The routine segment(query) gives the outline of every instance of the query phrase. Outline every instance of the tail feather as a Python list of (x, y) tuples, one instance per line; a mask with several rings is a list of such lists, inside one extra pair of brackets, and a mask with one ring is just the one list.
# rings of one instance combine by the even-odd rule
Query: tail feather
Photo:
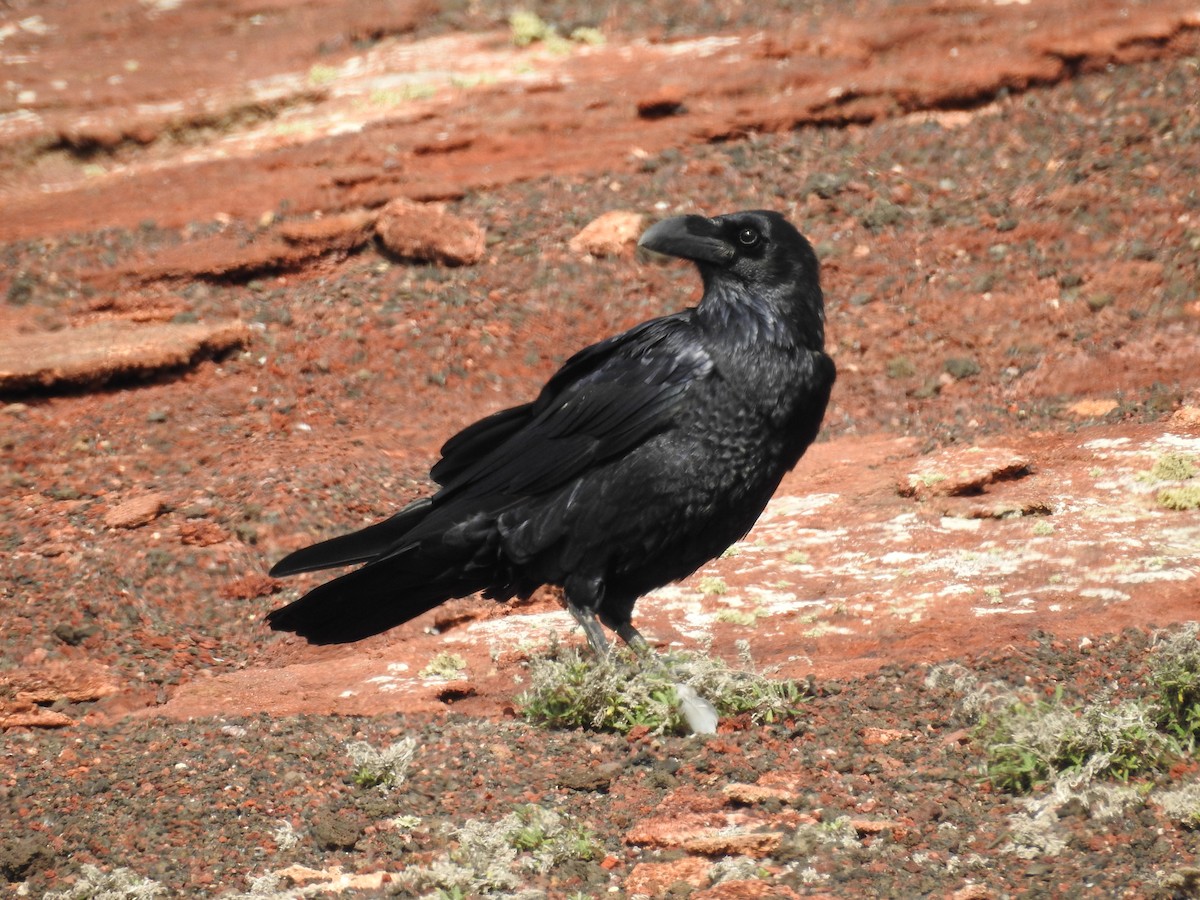
[(430, 499), (426, 498), (412, 503), (388, 519), (352, 533), (343, 535), (297, 550), (277, 562), (268, 573), (273, 577), (283, 577), (306, 572), (372, 561), (392, 550), (397, 541), (421, 522), (429, 512), (432, 505)]
[(407, 621), (452, 598), (464, 597), (486, 589), (499, 598), (515, 594), (511, 574), (503, 563), (494, 511), (478, 510), (469, 515), (450, 508), (431, 515), (432, 505), (427, 499), (410, 505), (392, 518), (363, 530), (294, 552), (274, 567), (271, 575), (288, 574), (366, 561), (366, 565), (321, 585), (289, 605), (271, 612), (266, 619), (272, 628), (295, 633), (317, 644), (352, 642), (379, 633)]
[(489, 582), (487, 571), (455, 572), (443, 571), (427, 579), (415, 576), (408, 568), (402, 555), (367, 565), (319, 586), (292, 603), (268, 614), (267, 621), (274, 630), (293, 632), (315, 644), (331, 644), (353, 642), (382, 632), (410, 620), (452, 598), (467, 596), (485, 588)]

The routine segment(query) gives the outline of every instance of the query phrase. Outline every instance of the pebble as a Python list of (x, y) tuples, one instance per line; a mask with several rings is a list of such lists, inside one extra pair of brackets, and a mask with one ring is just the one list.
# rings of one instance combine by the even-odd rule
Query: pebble
[(157, 518), (165, 508), (165, 499), (161, 494), (151, 493), (129, 499), (110, 509), (104, 516), (104, 524), (110, 528), (135, 528), (147, 524)]

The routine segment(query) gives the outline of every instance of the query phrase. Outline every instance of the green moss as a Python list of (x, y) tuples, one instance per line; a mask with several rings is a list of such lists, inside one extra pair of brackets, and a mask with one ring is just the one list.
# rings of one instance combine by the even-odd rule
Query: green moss
[(1197, 458), (1179, 453), (1168, 453), (1157, 458), (1150, 470), (1149, 474), (1155, 481), (1183, 481), (1195, 477), (1200, 470), (1197, 466)]
[(944, 365), (945, 371), (957, 380), (973, 377), (981, 372), (981, 367), (975, 359), (970, 357), (953, 357), (946, 360)]
[(752, 626), (757, 623), (758, 616), (757, 612), (738, 609), (725, 609), (720, 611), (715, 615), (718, 621), (745, 626)]
[(1178, 487), (1164, 488), (1157, 493), (1157, 503), (1164, 508), (1181, 511), (1200, 509), (1200, 485), (1187, 485)]
[(424, 678), (440, 678), (447, 679), (457, 677), (466, 667), (466, 660), (460, 655), (446, 652), (437, 654), (418, 674)]
[(909, 358), (905, 356), (898, 356), (890, 359), (886, 365), (886, 373), (889, 378), (894, 379), (908, 378), (917, 375), (917, 368), (914, 362)]
[(338, 78), (339, 72), (336, 67), (320, 64), (316, 64), (311, 67), (308, 74), (308, 83), (314, 86), (322, 86), (330, 84)]

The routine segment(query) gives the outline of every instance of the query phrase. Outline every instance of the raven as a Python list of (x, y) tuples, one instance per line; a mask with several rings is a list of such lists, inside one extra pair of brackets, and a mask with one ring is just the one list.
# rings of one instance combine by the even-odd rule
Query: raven
[(268, 615), (269, 625), (319, 644), (350, 642), (382, 632), (452, 599), (480, 592), (496, 601), (525, 598), (544, 583), (562, 586), (567, 604), (597, 655), (608, 649), (601, 622), (637, 651), (647, 646), (630, 619), (639, 596), (692, 573), (749, 531), (782, 479), (817, 435), (835, 378), (835, 364), (824, 351), (824, 312), (817, 257), (807, 240), (779, 213), (757, 209), (713, 217), (688, 215), (661, 220), (643, 233), (638, 246), (694, 262), (705, 287), (699, 305), (649, 321), (577, 352), (552, 376), (534, 401), (495, 413), (463, 429), (446, 443), (429, 475), (441, 488), (375, 525), (292, 552), (269, 570), (273, 577), (365, 563)]

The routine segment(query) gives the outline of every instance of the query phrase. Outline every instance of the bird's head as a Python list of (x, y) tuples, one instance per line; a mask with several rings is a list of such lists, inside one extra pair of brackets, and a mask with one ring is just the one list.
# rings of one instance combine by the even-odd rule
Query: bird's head
[(686, 215), (663, 220), (650, 227), (640, 238), (639, 246), (660, 253), (689, 260), (698, 265), (705, 287), (705, 301), (739, 304), (749, 302), (764, 305), (783, 318), (792, 321), (804, 331), (823, 341), (824, 308), (819, 281), (819, 262), (810, 244), (791, 223), (775, 211), (753, 210), (716, 216)]

